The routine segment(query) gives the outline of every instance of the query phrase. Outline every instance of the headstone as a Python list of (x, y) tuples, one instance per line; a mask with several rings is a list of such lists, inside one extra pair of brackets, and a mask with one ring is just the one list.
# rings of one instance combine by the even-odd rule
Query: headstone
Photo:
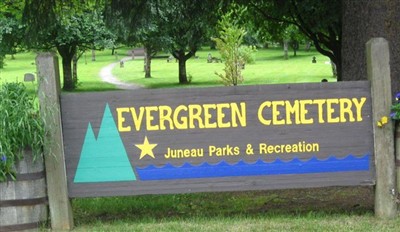
[(120, 68), (123, 68), (124, 66), (124, 61), (121, 60), (120, 63)]
[(316, 58), (317, 57), (313, 56), (312, 61), (312, 63), (317, 63)]
[(133, 49), (133, 53), (135, 57), (143, 57), (145, 56), (145, 52), (144, 48), (135, 48), (137, 49)]
[(35, 80), (35, 75), (31, 73), (26, 73), (24, 76), (24, 81), (27, 82), (34, 82)]

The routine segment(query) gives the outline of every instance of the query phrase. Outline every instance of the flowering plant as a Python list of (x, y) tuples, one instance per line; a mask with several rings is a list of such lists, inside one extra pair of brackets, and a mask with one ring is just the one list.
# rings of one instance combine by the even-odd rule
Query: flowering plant
[(42, 148), (45, 140), (44, 123), (43, 119), (39, 116), (39, 108), (37, 100), (28, 93), (25, 86), (21, 83), (7, 83), (0, 86), (0, 182), (8, 180), (10, 178), (15, 180), (15, 164), (24, 157), (22, 151), (27, 148), (32, 149), (33, 159), (34, 160), (42, 154)]
[(394, 120), (400, 120), (400, 92), (396, 94), (395, 98), (396, 102), (391, 106), (391, 111), (392, 111), (390, 115), (390, 117)]

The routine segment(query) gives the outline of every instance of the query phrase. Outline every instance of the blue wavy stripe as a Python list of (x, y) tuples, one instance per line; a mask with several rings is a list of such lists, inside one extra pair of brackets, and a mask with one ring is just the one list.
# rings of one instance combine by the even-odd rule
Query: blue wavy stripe
[(370, 167), (370, 153), (361, 157), (357, 157), (350, 155), (344, 158), (337, 158), (332, 156), (324, 160), (320, 160), (315, 157), (308, 160), (303, 161), (297, 158), (297, 157), (290, 161), (283, 161), (278, 158), (273, 162), (266, 162), (259, 160), (254, 163), (247, 163), (242, 160), (235, 164), (229, 164), (224, 161), (214, 164), (204, 163), (200, 165), (193, 165), (189, 163), (185, 163), (181, 166), (176, 167), (168, 163), (164, 166), (158, 167), (151, 165), (142, 168), (137, 166), (136, 170), (140, 180), (144, 181), (155, 180), (168, 180), (181, 179), (204, 178), (229, 177), (248, 176), (276, 175), (295, 174), (325, 173), (334, 172), (368, 171)]

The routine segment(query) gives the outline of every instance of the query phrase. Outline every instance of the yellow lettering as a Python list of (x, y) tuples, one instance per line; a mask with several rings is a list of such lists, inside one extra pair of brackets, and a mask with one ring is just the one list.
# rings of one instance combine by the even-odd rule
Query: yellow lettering
[(189, 120), (189, 128), (194, 129), (192, 128), (196, 128), (194, 121), (197, 120), (198, 126), (198, 128), (204, 128), (204, 126), (203, 121), (201, 117), (202, 109), (200, 105), (188, 105), (189, 115), (190, 115)]
[(214, 146), (209, 146), (209, 156), (212, 156), (215, 151), (216, 151), (216, 147)]
[(295, 118), (295, 124), (300, 124), (299, 111), (299, 101), (297, 100), (295, 100), (292, 106), (290, 103), (290, 101), (285, 101), (286, 111), (286, 124), (292, 124), (291, 115), (294, 114)]
[(318, 122), (321, 123), (325, 123), (324, 119), (323, 118), (323, 106), (326, 102), (326, 99), (317, 99), (312, 102), (315, 103), (318, 105)]
[(266, 153), (267, 153), (266, 146), (266, 144), (264, 143), (260, 143), (259, 146), (259, 151), (261, 154)]
[(276, 149), (274, 149), (275, 153), (281, 153), (281, 146), (280, 145), (276, 145), (274, 148)]
[(269, 125), (271, 124), (271, 120), (266, 120), (263, 116), (263, 111), (265, 107), (271, 107), (271, 103), (270, 101), (267, 101), (263, 102), (260, 106), (258, 110), (258, 118), (261, 124), (262, 123), (264, 125)]
[(217, 114), (217, 122), (218, 128), (227, 128), (231, 127), (231, 123), (229, 122), (224, 122), (223, 119), (225, 118), (225, 114), (223, 110), (223, 108), (229, 108), (229, 104), (227, 103), (216, 104)]
[(205, 104), (203, 105), (204, 111), (204, 122), (205, 128), (215, 128), (217, 127), (217, 123), (215, 122), (210, 123), (210, 118), (211, 120), (213, 115), (210, 112), (210, 110), (214, 110), (216, 109), (216, 105), (214, 104)]
[[(183, 105), (179, 105), (175, 110), (173, 116), (173, 120), (175, 125), (177, 129), (187, 129), (188, 127), (188, 118), (183, 116), (181, 117), (179, 117), (179, 115), (181, 111), (186, 111), (188, 110), (187, 106)], [(178, 117), (180, 120), (179, 122)]]
[(347, 121), (345, 115), (346, 114), (348, 115), (348, 119), (350, 122), (354, 122), (355, 120), (353, 115), (352, 106), (352, 102), (351, 100), (347, 98), (342, 98), (344, 99), (339, 99), (340, 109), (340, 120), (341, 122), (345, 122)]
[(360, 100), (359, 102), (357, 98), (353, 98), (352, 100), (356, 108), (357, 119), (357, 123), (358, 122), (363, 120), (362, 115), (362, 108), (365, 102), (366, 102), (366, 98), (364, 97), (360, 98)]
[(129, 108), (125, 107), (126, 108), (116, 108), (117, 114), (118, 127), (118, 131), (123, 132), (130, 132), (131, 130), (131, 126), (127, 126), (125, 128), (123, 124), (125, 121), (125, 119), (122, 114), (124, 113), (128, 113), (129, 112)]
[(172, 113), (172, 111), (171, 107), (164, 105), (158, 107), (159, 113), (159, 119), (160, 129), (162, 130), (166, 130), (165, 121), (168, 121), (170, 130), (172, 130), (174, 129), (174, 125), (173, 121), (171, 117)]
[(159, 130), (159, 126), (157, 125), (152, 125), (152, 121), (154, 121), (154, 116), (153, 118), (152, 112), (156, 111), (159, 109), (155, 106), (147, 106), (145, 110), (146, 110), (146, 124), (147, 130), (151, 131), (154, 130)]
[(143, 119), (145, 107), (140, 107), (139, 110), (139, 115), (137, 115), (136, 111), (137, 110), (133, 107), (130, 108), (132, 119), (134, 123), (136, 131), (139, 131), (141, 127), (141, 124)]
[(339, 102), (339, 100), (337, 99), (327, 99), (326, 103), (327, 105), (327, 122), (330, 123), (338, 123), (340, 119), (339, 117), (334, 117), (332, 116), (335, 111), (333, 107), (332, 108), (332, 104), (338, 104)]
[(273, 125), (283, 125), (285, 124), (285, 120), (279, 120), (280, 111), (278, 110), (278, 106), (284, 106), (284, 101), (273, 101), (272, 104), (272, 121)]
[(301, 124), (312, 124), (314, 122), (312, 118), (306, 118), (307, 113), (308, 115), (308, 110), (306, 109), (306, 105), (312, 104), (313, 101), (311, 100), (300, 100), (300, 118)]
[(285, 144), (285, 153), (290, 153), (292, 151), (292, 147), (291, 146), (287, 144), (286, 146)]
[(238, 103), (231, 103), (230, 105), (231, 109), (231, 113), (232, 119), (231, 118), (232, 123), (232, 127), (238, 127), (238, 125), (237, 121), (239, 121), (239, 122), (242, 127), (246, 127), (246, 104), (243, 102), (241, 102), (240, 105), (240, 111), (237, 104)]
[(270, 145), (268, 145), (267, 148), (267, 152), (269, 153), (273, 153), (274, 151), (274, 146)]

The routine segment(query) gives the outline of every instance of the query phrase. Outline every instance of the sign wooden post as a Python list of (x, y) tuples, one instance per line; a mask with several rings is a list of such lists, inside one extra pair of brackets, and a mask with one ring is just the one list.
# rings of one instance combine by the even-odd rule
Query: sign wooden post
[(396, 168), (396, 182), (398, 194), (400, 191), (400, 125), (398, 122), (397, 125), (395, 123), (395, 152), (396, 162), (395, 160)]
[(42, 53), (36, 59), (39, 84), (39, 98), (41, 105), (41, 112), (46, 122), (46, 129), (48, 138), (50, 138), (44, 147), (48, 195), (50, 212), (51, 224), (53, 230), (70, 230), (73, 226), (73, 220), (71, 207), (68, 195), (66, 173), (64, 158), (64, 151), (61, 121), (61, 117), (59, 99), (60, 88), (59, 77), (58, 59), (56, 55), (52, 53)]
[(392, 103), (391, 96), (391, 89), (389, 48), (387, 40), (383, 38), (373, 38), (366, 44), (367, 60), (367, 68), (368, 78), (371, 82), (373, 131), (374, 133), (374, 146), (376, 170), (375, 210), (375, 216), (382, 218), (393, 218), (397, 215), (396, 200), (395, 202), (396, 194), (395, 161), (394, 150), (393, 123), (388, 117)]

